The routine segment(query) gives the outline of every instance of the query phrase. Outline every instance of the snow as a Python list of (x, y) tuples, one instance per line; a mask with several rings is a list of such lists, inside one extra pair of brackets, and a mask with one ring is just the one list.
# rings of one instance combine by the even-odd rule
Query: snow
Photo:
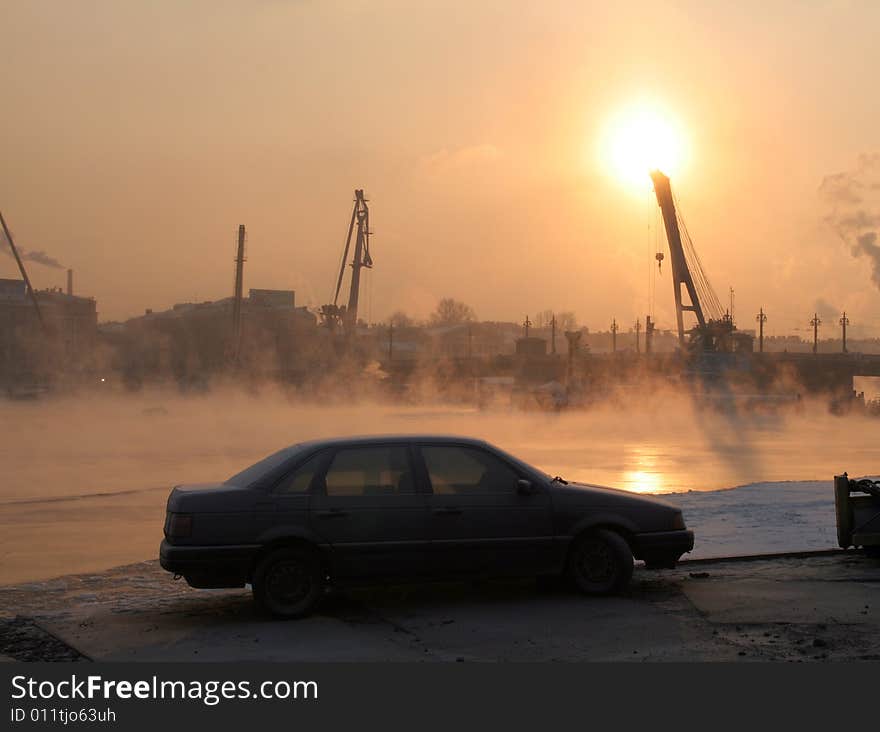
[(682, 509), (688, 527), (695, 532), (695, 549), (683, 558), (689, 559), (828, 549), (837, 548), (836, 525), (832, 481), (783, 481), (754, 483), (723, 490), (664, 494), (663, 498)]

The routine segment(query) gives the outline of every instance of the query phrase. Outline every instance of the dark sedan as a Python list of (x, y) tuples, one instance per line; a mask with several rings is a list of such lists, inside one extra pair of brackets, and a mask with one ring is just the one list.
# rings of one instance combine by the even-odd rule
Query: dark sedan
[(279, 451), (221, 483), (175, 487), (169, 497), (160, 561), (165, 570), (184, 576), (191, 586), (202, 588), (241, 587), (250, 582), (256, 600), (276, 616), (295, 617), (310, 613), (330, 585), (442, 578), (565, 575), (577, 589), (589, 594), (608, 594), (624, 589), (632, 576), (634, 556), (651, 568), (674, 566), (681, 555), (693, 548), (693, 533), (686, 529), (681, 512), (663, 501), (614, 489), (571, 483), (550, 476), (480, 440), (457, 437), (410, 435), (323, 440), (298, 444)]

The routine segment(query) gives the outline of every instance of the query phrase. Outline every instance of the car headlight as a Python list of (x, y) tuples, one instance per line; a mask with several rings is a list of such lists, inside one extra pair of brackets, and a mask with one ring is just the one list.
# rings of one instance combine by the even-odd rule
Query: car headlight
[(678, 511), (673, 515), (672, 524), (672, 530), (684, 530), (686, 527), (682, 512)]

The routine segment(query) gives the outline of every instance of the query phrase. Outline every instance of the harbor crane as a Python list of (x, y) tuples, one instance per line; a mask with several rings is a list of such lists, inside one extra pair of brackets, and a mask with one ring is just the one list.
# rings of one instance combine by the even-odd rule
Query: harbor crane
[[(658, 170), (652, 170), (650, 174), (663, 219), (670, 255), (679, 345), (694, 351), (728, 352), (752, 350), (752, 338), (748, 334), (737, 332), (730, 313), (724, 313), (719, 300), (704, 270), (675, 200), (669, 177)], [(690, 313), (696, 321), (695, 325), (685, 330), (685, 313)], [(686, 333), (690, 335), (690, 340), (686, 342)]]
[[(356, 189), (354, 203), (332, 304), (322, 306), (320, 313), (324, 324), (332, 329), (341, 326), (346, 336), (352, 335), (357, 325), (357, 320), (361, 272), (363, 268), (372, 268), (373, 263), (369, 249), (369, 240), (371, 233), (369, 226), (369, 210), (363, 189)], [(348, 302), (347, 306), (340, 306), (338, 302), (345, 272), (347, 266), (352, 268)], [(346, 265), (356, 224), (356, 230), (354, 251), (351, 263)]]

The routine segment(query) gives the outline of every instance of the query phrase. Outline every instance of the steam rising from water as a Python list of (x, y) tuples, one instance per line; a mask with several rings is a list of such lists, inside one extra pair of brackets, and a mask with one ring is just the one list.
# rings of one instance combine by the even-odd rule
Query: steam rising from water
[(877, 241), (880, 228), (880, 153), (861, 155), (854, 170), (826, 176), (820, 187), (820, 194), (829, 206), (831, 210), (825, 220), (850, 247), (853, 256), (867, 258), (871, 264), (871, 277), (876, 286), (880, 289), (880, 246)]
[(253, 396), (232, 389), (194, 398), (159, 392), (25, 403), (0, 402), (4, 473), (0, 503), (167, 488), (177, 483), (221, 480), (278, 448), (303, 440), (337, 435), (425, 432), (459, 434), (484, 438), (554, 475), (648, 492), (667, 492), (716, 489), (759, 480), (830, 479), (835, 472), (876, 473), (874, 433), (876, 421), (859, 418), (839, 419), (826, 414), (823, 407), (806, 405), (806, 413), (781, 416), (740, 415), (695, 408), (687, 397), (674, 392), (632, 394), (629, 404), (558, 413), (469, 408), (396, 406), (381, 402), (328, 406), (289, 400), (280, 390), (268, 388)]

